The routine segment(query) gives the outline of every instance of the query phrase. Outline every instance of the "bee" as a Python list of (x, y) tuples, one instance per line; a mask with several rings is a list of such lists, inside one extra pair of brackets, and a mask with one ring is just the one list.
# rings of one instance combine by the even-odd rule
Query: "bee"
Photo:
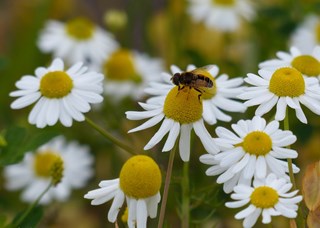
[(209, 77), (205, 76), (205, 73), (215, 65), (209, 65), (200, 68), (194, 69), (195, 70), (179, 73), (175, 73), (172, 77), (171, 79), (173, 83), (177, 86), (179, 91), (185, 87), (189, 87), (190, 89), (194, 89), (200, 93), (198, 97), (200, 101), (200, 98), (203, 92), (203, 88), (211, 88), (214, 86), (212, 81)]

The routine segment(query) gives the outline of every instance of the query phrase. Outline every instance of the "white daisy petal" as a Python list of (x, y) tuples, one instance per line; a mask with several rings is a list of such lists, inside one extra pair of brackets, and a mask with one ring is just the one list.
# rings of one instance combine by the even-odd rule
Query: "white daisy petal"
[(115, 222), (119, 211), (122, 206), (124, 202), (125, 196), (123, 192), (119, 189), (117, 192), (113, 201), (110, 209), (108, 215), (108, 220), (111, 222)]
[(141, 199), (140, 198), (137, 202), (137, 207), (136, 211), (137, 215), (137, 227), (141, 227), (142, 228), (146, 227), (147, 221), (147, 215), (148, 217), (147, 210), (147, 206), (145, 200)]
[(189, 124), (182, 124), (181, 127), (181, 133), (179, 141), (179, 152), (180, 156), (183, 161), (189, 161), (190, 155), (190, 137), (192, 126)]

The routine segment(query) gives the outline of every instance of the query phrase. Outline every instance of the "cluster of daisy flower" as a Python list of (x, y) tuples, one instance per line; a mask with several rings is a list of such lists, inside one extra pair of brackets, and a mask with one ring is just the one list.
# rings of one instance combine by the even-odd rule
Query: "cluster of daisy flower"
[[(297, 158), (298, 152), (289, 148), (298, 138), (288, 129), (281, 129), (279, 121), (288, 118), (288, 108), (294, 109), (297, 119), (304, 123), (308, 123), (301, 104), (320, 116), (320, 46), (315, 46), (312, 51), (305, 53), (293, 46), (289, 53), (277, 52), (277, 59), (266, 60), (260, 64), (258, 74), (249, 73), (245, 78), (230, 78), (225, 74), (219, 74), (219, 66), (213, 65), (198, 68), (193, 65), (188, 65), (185, 71), (175, 65), (171, 66), (171, 73), (163, 73), (162, 62), (131, 50), (121, 48), (111, 35), (84, 18), (77, 18), (65, 24), (55, 21), (48, 22), (40, 37), (38, 45), (43, 52), (52, 53), (55, 58), (48, 67), (40, 67), (35, 70), (35, 75), (25, 75), (16, 83), (17, 91), (11, 92), (10, 96), (18, 98), (10, 105), (14, 109), (20, 109), (35, 103), (28, 117), (29, 122), (40, 128), (55, 125), (58, 121), (67, 127), (72, 126), (73, 120), (84, 121), (86, 113), (92, 109), (90, 105), (103, 102), (103, 93), (117, 96), (113, 97), (115, 101), (129, 95), (136, 99), (141, 99), (145, 95), (149, 96), (145, 102), (138, 102), (144, 111), (126, 111), (126, 117), (130, 120), (149, 120), (130, 130), (129, 133), (145, 130), (161, 123), (158, 130), (145, 145), (144, 150), (152, 149), (168, 134), (162, 149), (163, 152), (171, 151), (177, 144), (182, 162), (189, 162), (191, 155), (191, 135), (193, 130), (201, 142), (206, 152), (200, 158), (200, 162), (210, 166), (205, 173), (209, 176), (217, 176), (217, 183), (223, 184), (223, 189), (235, 201), (226, 203), (229, 208), (247, 207), (235, 215), (235, 219), (244, 219), (243, 226), (252, 228), (261, 214), (263, 223), (271, 223), (271, 217), (280, 215), (290, 218), (297, 217), (298, 204), (302, 199), (297, 190), (292, 188), (293, 174), (300, 172), (297, 166), (286, 161)], [(54, 199), (65, 200), (70, 194), (70, 189), (83, 187), (93, 173), (92, 167), (93, 159), (87, 147), (74, 142), (68, 144), (62, 136), (53, 139), (33, 153), (28, 151), (21, 163), (8, 166), (4, 171), (7, 181), (6, 187), (13, 190), (24, 188), (22, 200), (33, 203), (53, 180), (57, 186), (49, 190), (41, 199), (40, 203), (45, 204)], [(99, 189), (89, 191), (84, 197), (92, 200), (91, 205), (99, 205), (114, 199), (108, 214), (108, 220), (114, 224), (125, 202), (128, 212), (127, 223), (129, 227), (147, 227), (147, 217), (155, 218), (161, 197), (160, 192), (162, 181), (160, 168), (150, 156), (136, 155), (126, 161), (117, 179), (100, 181)], [(225, 30), (234, 30), (238, 25), (238, 21), (234, 18), (237, 13), (249, 20), (253, 15), (252, 10), (245, 0), (190, 1), (190, 12), (197, 21), (203, 20), (209, 26), (214, 25), (222, 12), (229, 16), (224, 25)], [(214, 138), (207, 129), (205, 124), (214, 125), (219, 121), (230, 122), (232, 118), (230, 113), (244, 113), (250, 106), (258, 106), (252, 119), (241, 120), (231, 125), (232, 130), (222, 127), (216, 127)], [(271, 111), (275, 107), (274, 120), (266, 121), (262, 116)], [(52, 173), (54, 168), (62, 173), (58, 178)], [(215, 12), (219, 5), (224, 10)], [(214, 10), (209, 7), (212, 3)]]

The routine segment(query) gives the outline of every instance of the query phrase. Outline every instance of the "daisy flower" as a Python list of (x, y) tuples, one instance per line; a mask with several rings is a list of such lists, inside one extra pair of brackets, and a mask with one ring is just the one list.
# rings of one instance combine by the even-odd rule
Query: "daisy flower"
[(274, 70), (270, 70), (262, 69), (258, 71), (259, 75), (249, 73), (244, 81), (253, 86), (245, 89), (243, 93), (238, 96), (240, 99), (247, 100), (244, 104), (249, 107), (252, 106), (259, 105), (254, 114), (261, 116), (270, 111), (276, 105), (276, 112), (275, 119), (279, 121), (285, 119), (287, 106), (295, 110), (297, 118), (303, 123), (307, 123), (307, 119), (300, 105), (300, 103), (304, 105), (319, 116), (320, 114), (320, 88), (318, 78), (302, 76), (304, 75), (295, 68), (286, 66), (280, 67)]
[(35, 152), (28, 152), (26, 153), (22, 162), (17, 164), (6, 166), (4, 169), (4, 174), (6, 181), (5, 187), (9, 190), (14, 190), (23, 189), (21, 199), (26, 202), (34, 202), (39, 196), (48, 186), (52, 179), (52, 169), (54, 164), (57, 159), (61, 160), (63, 164), (63, 176), (60, 183), (56, 187), (51, 187), (41, 199), (40, 204), (47, 204), (54, 200), (63, 201), (67, 200), (70, 195), (72, 189), (82, 188), (93, 174), (93, 171), (91, 167), (93, 163), (93, 159), (87, 146), (83, 146), (74, 141), (67, 143), (63, 136), (59, 136), (38, 148)]
[(120, 210), (125, 200), (128, 208), (128, 216), (127, 223), (129, 228), (135, 227), (140, 228), (147, 227), (147, 217), (154, 218), (157, 216), (157, 207), (161, 197), (159, 192), (161, 185), (161, 172), (158, 166), (152, 158), (144, 155), (136, 155), (127, 160), (123, 166), (120, 173), (120, 177), (116, 179), (101, 181), (99, 185), (100, 188), (95, 190), (90, 191), (83, 197), (87, 199), (92, 199), (91, 204), (94, 205), (99, 205), (113, 199), (111, 207), (108, 213), (108, 220), (113, 223), (115, 223)]
[(288, 191), (292, 188), (292, 184), (287, 182), (287, 179), (279, 178), (276, 175), (271, 173), (264, 179), (253, 181), (253, 187), (245, 185), (238, 185), (234, 188), (234, 192), (231, 196), (231, 198), (237, 201), (231, 202), (227, 202), (226, 206), (230, 208), (238, 208), (250, 204), (247, 207), (235, 215), (235, 219), (244, 219), (242, 227), (249, 228), (254, 226), (259, 216), (262, 215), (262, 223), (267, 224), (271, 223), (271, 216), (283, 216), (289, 218), (293, 218), (297, 217), (298, 203), (302, 200), (302, 196), (296, 196), (298, 190), (290, 192)]
[(98, 103), (102, 102), (103, 98), (100, 94), (102, 93), (103, 89), (102, 81), (104, 77), (103, 75), (95, 72), (87, 72), (87, 67), (84, 67), (81, 62), (76, 64), (67, 70), (64, 70), (64, 62), (60, 59), (55, 59), (49, 67), (40, 67), (35, 70), (35, 76), (27, 75), (23, 76), (16, 84), (16, 86), (19, 90), (10, 93), (10, 96), (15, 97), (19, 97), (11, 105), (11, 109), (20, 109), (36, 102), (36, 103), (29, 115), (28, 119), (30, 124), (35, 124), (38, 128), (42, 128), (48, 125), (51, 126), (55, 124), (59, 120), (64, 126), (69, 127), (72, 125), (72, 119), (78, 121), (82, 121), (86, 118), (82, 115), (90, 110), (90, 104)]
[(150, 81), (156, 81), (163, 70), (162, 62), (160, 59), (152, 58), (148, 57), (146, 54), (142, 54), (138, 52), (125, 49), (118, 49), (102, 62), (102, 65), (97, 68), (98, 69), (105, 74), (105, 83), (104, 90), (105, 94), (111, 96), (116, 101), (125, 97), (129, 96), (136, 100), (140, 99), (144, 94), (144, 89)]
[(307, 16), (301, 25), (298, 26), (298, 27), (292, 35), (291, 38), (290, 44), (291, 46), (295, 46), (304, 53), (311, 53), (314, 48), (316, 45), (320, 45), (320, 17), (316, 15), (312, 14)]
[(67, 23), (63, 23), (53, 20), (48, 21), (40, 35), (38, 42), (38, 46), (43, 53), (53, 53), (54, 57), (62, 58), (70, 64), (73, 64), (79, 62), (93, 63), (97, 62), (101, 62), (104, 58), (118, 47), (118, 43), (114, 39), (112, 35), (96, 25), (88, 19), (79, 17), (69, 21)]
[[(291, 131), (287, 131), (279, 130), (279, 121), (273, 121), (267, 124), (266, 120), (256, 115), (252, 120), (241, 120), (231, 126), (234, 132), (222, 127), (216, 128), (216, 133), (218, 137), (214, 139), (222, 151), (217, 154), (205, 154), (200, 157), (200, 161), (211, 166), (205, 173), (209, 176), (219, 175), (217, 183), (224, 183), (224, 191), (229, 194), (236, 184), (250, 184), (253, 177), (260, 178), (265, 178), (267, 174), (271, 172), (280, 177), (290, 178), (286, 174), (288, 170), (287, 162), (280, 159), (296, 158), (298, 154), (295, 150), (284, 148), (296, 142), (296, 138)], [(300, 170), (295, 166), (292, 167), (295, 174)]]
[[(169, 132), (168, 136), (162, 151), (170, 151), (173, 147), (180, 133), (179, 146), (180, 157), (184, 161), (189, 161), (190, 155), (190, 144), (191, 130), (193, 129), (201, 141), (205, 149), (211, 153), (217, 153), (218, 149), (209, 133), (206, 129), (202, 116), (203, 116), (204, 108), (202, 97), (206, 96), (205, 93), (211, 94), (211, 92), (215, 90), (215, 87), (209, 88), (204, 88), (202, 93), (188, 86), (182, 87), (167, 85), (158, 85), (163, 88), (171, 87), (171, 89), (157, 90), (150, 90), (149, 93), (161, 93), (166, 92), (166, 96), (159, 96), (149, 99), (147, 103), (139, 103), (140, 105), (146, 111), (127, 111), (126, 114), (127, 118), (131, 120), (139, 120), (149, 118), (151, 118), (141, 125), (129, 131), (129, 133), (146, 129), (155, 125), (163, 120), (161, 127), (150, 140), (144, 148), (146, 150), (150, 149), (160, 142), (163, 137)], [(210, 73), (204, 70), (201, 72), (209, 77)]]
[(222, 31), (233, 31), (240, 27), (241, 19), (243, 18), (249, 21), (253, 19), (255, 13), (249, 0), (189, 0), (190, 6), (189, 4), (188, 12), (193, 20), (197, 22), (203, 22), (209, 28), (215, 28)]
[[(239, 95), (244, 91), (244, 87), (241, 86), (243, 82), (242, 78), (237, 78), (229, 79), (228, 75), (222, 74), (218, 76), (219, 68), (215, 65), (211, 65), (204, 67), (208, 72), (201, 72), (213, 82), (213, 87), (210, 91), (206, 91), (201, 95), (203, 106), (203, 110), (202, 117), (207, 123), (211, 125), (216, 124), (218, 120), (220, 121), (229, 122), (233, 118), (222, 111), (235, 112), (245, 113), (246, 107), (243, 103), (236, 100), (238, 95)], [(165, 101), (168, 91), (175, 87), (171, 79), (176, 73), (183, 73), (183, 71), (176, 66), (172, 65), (171, 68), (171, 74), (167, 73), (162, 73), (162, 82), (152, 82), (148, 88), (146, 88), (145, 92), (151, 95), (155, 95), (157, 97), (153, 97), (148, 100), (147, 103), (154, 102), (162, 103)], [(186, 71), (188, 72), (196, 69), (195, 65), (188, 65)]]
[(287, 67), (292, 67), (301, 72), (304, 76), (313, 77), (320, 77), (320, 46), (317, 46), (312, 50), (311, 54), (302, 54), (299, 49), (298, 50), (295, 46), (290, 49), (290, 53), (283, 52), (281, 51), (277, 53), (277, 55), (278, 59), (273, 59), (265, 61), (259, 64), (259, 67), (263, 69), (274, 70), (278, 68), (286, 66)]

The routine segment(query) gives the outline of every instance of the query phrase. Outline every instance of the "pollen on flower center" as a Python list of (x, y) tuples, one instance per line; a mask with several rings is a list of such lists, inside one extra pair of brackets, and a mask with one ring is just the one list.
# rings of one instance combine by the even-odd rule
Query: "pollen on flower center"
[(40, 82), (40, 91), (42, 95), (48, 98), (60, 98), (65, 96), (69, 94), (71, 91), (73, 87), (73, 82), (69, 75), (63, 71), (52, 71), (54, 72), (50, 72), (43, 76)]
[(261, 186), (256, 188), (255, 189), (251, 194), (250, 199), (250, 200), (252, 204), (258, 208), (270, 208), (274, 206), (278, 203), (279, 199), (279, 196), (276, 190), (270, 187), (266, 186)]
[(273, 74), (270, 81), (269, 90), (273, 93), (280, 97), (284, 96), (294, 97), (298, 97), (303, 94), (304, 94), (305, 90), (305, 83), (302, 75), (299, 71), (294, 68), (290, 67), (284, 67), (276, 70)]
[(147, 156), (143, 155), (136, 155), (129, 159), (123, 166), (120, 173), (120, 187), (124, 193), (128, 196), (133, 197), (137, 199), (147, 198), (152, 196), (159, 192), (161, 185), (161, 174), (160, 170), (158, 166), (153, 159)]
[(67, 33), (74, 38), (78, 40), (86, 40), (92, 37), (92, 36), (94, 32), (94, 24), (89, 20), (85, 18), (77, 18), (72, 20), (67, 23), (65, 28)]
[(114, 52), (108, 59), (104, 64), (104, 72), (106, 76), (110, 79), (118, 81), (125, 81), (130, 80), (139, 84), (142, 80), (141, 76), (137, 73), (135, 68), (134, 61), (133, 53), (131, 51), (124, 49), (118, 49), (120, 50)]
[(212, 0), (213, 2), (214, 3), (218, 5), (229, 6), (231, 6), (235, 4), (235, 0)]
[(242, 143), (238, 145), (242, 146), (245, 151), (250, 154), (259, 156), (260, 155), (265, 155), (268, 153), (269, 153), (272, 148), (272, 141), (269, 135), (261, 131), (254, 131), (245, 136), (245, 137)]
[(185, 87), (179, 91), (178, 86), (174, 86), (168, 93), (164, 103), (163, 111), (165, 116), (178, 122), (182, 124), (192, 123), (198, 121), (202, 117), (203, 109), (201, 97), (199, 97), (200, 93), (193, 88)]
[(47, 151), (45, 152), (36, 154), (34, 160), (33, 167), (34, 165), (34, 171), (37, 176), (41, 177), (48, 178), (52, 176), (52, 171), (53, 167), (56, 163), (56, 162), (61, 160), (61, 157), (56, 153), (51, 151)]
[(294, 68), (295, 68), (303, 74), (307, 75), (308, 76), (318, 76), (320, 73), (320, 63), (317, 59), (312, 56), (308, 55), (302, 55), (293, 59), (292, 63), (291, 63)]

